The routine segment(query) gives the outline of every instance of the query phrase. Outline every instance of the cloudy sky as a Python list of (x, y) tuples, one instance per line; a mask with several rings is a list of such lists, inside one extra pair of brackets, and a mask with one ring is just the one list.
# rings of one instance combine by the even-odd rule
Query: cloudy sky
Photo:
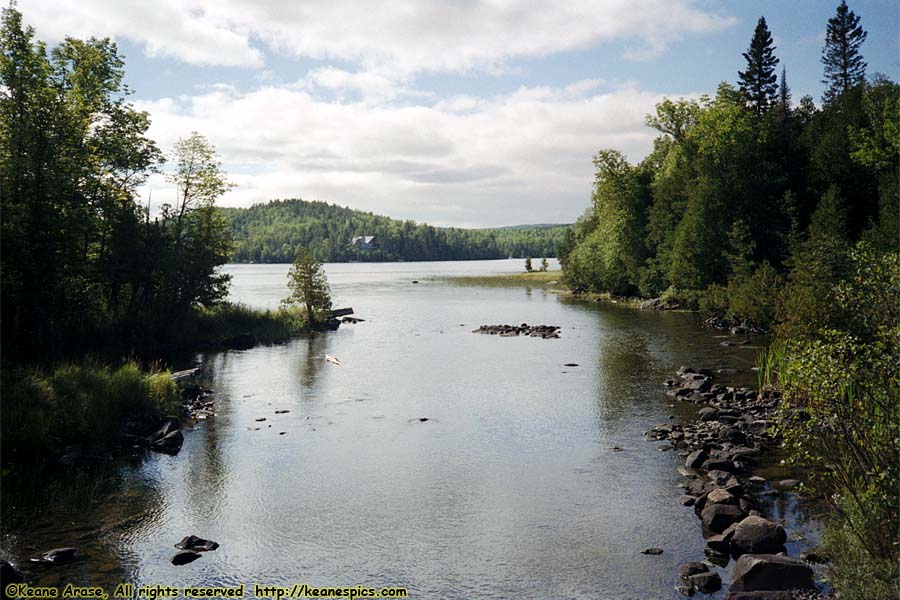
[[(222, 199), (223, 206), (245, 206), (275, 198), (318, 199), (384, 214), (442, 225), (481, 226), (572, 221), (587, 207), (592, 179), (591, 156), (600, 148), (618, 148), (636, 162), (648, 152), (655, 133), (643, 125), (644, 117), (660, 99), (713, 92), (719, 81), (734, 81), (759, 15), (766, 16), (796, 101), (806, 93), (818, 99), (822, 93), (820, 59), (826, 19), (834, 13), (835, 0), (547, 0), (388, 0), (382, 3), (339, 0), (20, 0), (19, 7), (40, 38), (52, 43), (66, 37), (110, 36), (118, 42), (136, 104), (152, 114), (151, 136), (166, 150), (179, 138), (198, 130), (214, 143), (236, 188)], [(863, 49), (871, 71), (898, 77), (898, 0), (850, 0), (870, 36)], [(164, 200), (173, 191), (158, 177), (142, 192)]]

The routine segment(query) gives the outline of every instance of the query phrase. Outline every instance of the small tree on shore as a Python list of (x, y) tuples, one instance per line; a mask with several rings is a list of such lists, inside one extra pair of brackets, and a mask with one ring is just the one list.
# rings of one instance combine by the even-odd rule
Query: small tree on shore
[(549, 265), (547, 260), (545, 256), (544, 258), (541, 259), (540, 266), (540, 271), (545, 272), (548, 270)]
[(525, 260), (525, 268), (526, 272), (532, 272), (533, 270), (532, 262), (532, 258), (528, 256)]
[(288, 284), (291, 294), (282, 301), (282, 306), (287, 307), (304, 306), (310, 323), (320, 322), (326, 319), (332, 306), (329, 286), (321, 263), (310, 253), (306, 250), (302, 250), (296, 257), (288, 274)]

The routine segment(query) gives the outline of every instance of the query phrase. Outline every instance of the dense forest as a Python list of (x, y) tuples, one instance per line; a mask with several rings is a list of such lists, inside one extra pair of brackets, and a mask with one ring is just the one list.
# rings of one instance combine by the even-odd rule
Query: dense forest
[[(443, 228), (390, 218), (322, 202), (294, 199), (278, 200), (244, 209), (232, 208), (220, 209), (230, 225), (235, 245), (233, 260), (237, 262), (278, 263), (292, 262), (301, 250), (306, 249), (322, 262), (371, 261), (396, 261), (495, 259), (511, 257), (553, 257), (569, 226), (563, 225), (519, 226), (495, 229), (475, 229)], [(375, 236), (375, 249), (360, 249), (350, 243), (356, 236)]]
[(662, 101), (645, 122), (660, 133), (649, 155), (636, 165), (615, 149), (602, 150), (595, 155), (596, 176), (591, 206), (577, 223), (560, 254), (567, 282), (578, 290), (661, 298), (657, 306), (699, 309), (711, 316), (710, 322), (773, 330), (777, 337), (761, 364), (767, 384), (781, 387), (788, 401), (781, 424), (788, 459), (811, 470), (809, 486), (835, 506), (824, 544), (832, 561), (831, 576), (840, 598), (896, 598), (900, 542), (895, 534), (900, 512), (900, 460), (896, 445), (900, 435), (900, 206), (898, 179), (900, 160), (900, 86), (882, 75), (867, 76), (862, 47), (867, 35), (855, 13), (843, 1), (828, 22), (822, 55), (824, 94), (818, 106), (809, 95), (793, 102), (784, 65), (779, 71), (772, 35), (764, 18), (759, 19), (736, 83), (722, 82), (714, 96)]

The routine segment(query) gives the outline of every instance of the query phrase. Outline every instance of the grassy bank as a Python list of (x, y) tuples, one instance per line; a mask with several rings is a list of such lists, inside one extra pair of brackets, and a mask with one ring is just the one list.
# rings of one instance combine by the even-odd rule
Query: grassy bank
[(321, 329), (315, 324), (311, 324), (300, 309), (256, 310), (242, 304), (226, 303), (207, 308), (196, 308), (186, 319), (178, 334), (177, 346), (182, 347), (221, 347), (228, 340), (241, 335), (252, 335), (258, 343), (272, 343), (285, 341), (301, 334)]
[(4, 463), (26, 463), (39, 461), (59, 452), (69, 446), (78, 446), (87, 453), (104, 453), (120, 443), (132, 424), (151, 424), (167, 415), (177, 413), (179, 400), (176, 387), (168, 371), (144, 372), (134, 362), (115, 368), (88, 361), (83, 364), (66, 364), (47, 370), (25, 367), (4, 367), (0, 379), (2, 438), (0, 442)]
[(562, 275), (562, 270), (552, 270), (548, 271), (537, 271), (508, 274), (482, 275), (447, 277), (447, 281), (452, 284), (463, 286), (496, 287), (540, 287), (555, 290), (564, 290), (565, 286), (561, 283)]

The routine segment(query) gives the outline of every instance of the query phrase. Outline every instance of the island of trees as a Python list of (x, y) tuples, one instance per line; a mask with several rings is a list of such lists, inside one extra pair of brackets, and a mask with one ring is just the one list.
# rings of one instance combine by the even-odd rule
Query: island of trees
[[(236, 262), (277, 263), (290, 263), (302, 249), (324, 262), (371, 261), (416, 261), (494, 259), (531, 256), (556, 256), (556, 248), (564, 239), (569, 225), (528, 225), (491, 229), (440, 228), (407, 220), (403, 221), (322, 202), (296, 199), (275, 201), (246, 208), (220, 208), (229, 224), (235, 244), (232, 260)], [(357, 236), (371, 236), (375, 237), (374, 248), (361, 249), (350, 242)]]
[(778, 386), (804, 418), (781, 423), (789, 458), (812, 470), (811, 486), (836, 508), (825, 538), (833, 562), (831, 573), (840, 598), (894, 598), (900, 576), (900, 541), (895, 530), (900, 518), (900, 454), (896, 451), (900, 432), (900, 204), (898, 181), (900, 150), (900, 86), (880, 74), (868, 78), (861, 48), (867, 36), (857, 15), (842, 1), (827, 25), (822, 61), (825, 92), (818, 106), (809, 95), (793, 102), (784, 65), (780, 70), (766, 19), (759, 19), (736, 83), (722, 83), (714, 96), (662, 101), (646, 123), (660, 132), (648, 157), (633, 165), (616, 149), (603, 149), (595, 155), (596, 174), (592, 202), (559, 253), (566, 280), (574, 289), (628, 296), (658, 297), (657, 306), (702, 310), (717, 324), (774, 330), (777, 338), (760, 366), (769, 384)]

